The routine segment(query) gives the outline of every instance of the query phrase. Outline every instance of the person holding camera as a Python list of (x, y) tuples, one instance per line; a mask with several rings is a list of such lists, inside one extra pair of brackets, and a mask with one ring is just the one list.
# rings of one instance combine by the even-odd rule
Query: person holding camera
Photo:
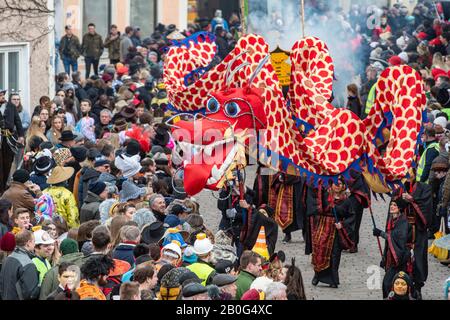
[(120, 62), (120, 45), (121, 41), (120, 37), (121, 35), (116, 25), (112, 24), (110, 29), (110, 33), (105, 40), (104, 45), (104, 47), (108, 49), (109, 55), (110, 63), (115, 65), (116, 64)]
[(18, 147), (24, 144), (24, 131), (18, 111), (15, 105), (11, 103), (7, 103), (5, 95), (6, 95), (6, 90), (0, 90), (0, 129), (1, 137), (0, 168), (0, 193), (4, 192), (6, 188), (14, 156), (18, 151)]

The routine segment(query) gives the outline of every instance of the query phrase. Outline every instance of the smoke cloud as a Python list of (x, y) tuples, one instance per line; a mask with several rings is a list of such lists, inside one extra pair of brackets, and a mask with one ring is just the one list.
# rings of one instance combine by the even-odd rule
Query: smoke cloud
[[(344, 20), (341, 15), (335, 13), (335, 8), (331, 8), (326, 15), (322, 15), (313, 10), (306, 5), (305, 20), (305, 36), (314, 36), (319, 38), (327, 44), (335, 66), (335, 76), (336, 80), (333, 85), (333, 91), (335, 98), (332, 104), (337, 107), (341, 107), (345, 106), (347, 93), (346, 92), (346, 86), (351, 83), (355, 83), (355, 76), (361, 72), (363, 66), (361, 65), (363, 58), (352, 47), (352, 42), (356, 36), (349, 23)], [(286, 51), (290, 51), (294, 43), (302, 38), (302, 23), (300, 1), (296, 0), (284, 0), (280, 1), (268, 1), (267, 5), (261, 5), (260, 1), (249, 1), (248, 32), (262, 35), (270, 46), (270, 51), (274, 50), (277, 46)], [(328, 1), (328, 5), (332, 5)]]

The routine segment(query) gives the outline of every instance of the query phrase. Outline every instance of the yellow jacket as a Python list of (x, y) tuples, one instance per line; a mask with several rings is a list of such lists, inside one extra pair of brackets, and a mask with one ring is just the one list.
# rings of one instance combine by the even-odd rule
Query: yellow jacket
[(67, 223), (69, 228), (76, 228), (80, 226), (79, 219), (79, 213), (76, 201), (74, 196), (72, 192), (65, 188), (60, 186), (51, 186), (42, 192), (51, 196), (55, 205), (57, 214), (61, 216)]

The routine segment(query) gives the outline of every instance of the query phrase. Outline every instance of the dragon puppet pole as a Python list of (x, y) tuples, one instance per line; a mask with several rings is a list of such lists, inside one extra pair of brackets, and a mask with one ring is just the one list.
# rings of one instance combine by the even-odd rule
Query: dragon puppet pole
[(305, 36), (305, 11), (304, 0), (301, 0), (301, 8), (302, 24), (302, 35), (304, 39)]
[[(376, 224), (372, 209), (371, 204), (369, 204), (369, 209), (373, 225), (374, 228), (376, 228)], [(379, 247), (380, 254), (382, 258), (383, 261), (383, 254), (382, 249), (381, 242), (379, 237), (377, 237), (378, 249)]]
[(247, 34), (246, 25), (246, 14), (245, 10), (246, 2), (248, 0), (240, 0), (241, 14), (241, 24), (243, 36)]

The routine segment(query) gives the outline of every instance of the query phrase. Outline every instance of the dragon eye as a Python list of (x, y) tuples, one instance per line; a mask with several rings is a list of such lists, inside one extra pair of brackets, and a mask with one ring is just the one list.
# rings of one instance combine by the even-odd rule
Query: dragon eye
[(225, 105), (225, 113), (230, 117), (236, 117), (240, 112), (241, 111), (239, 105), (235, 102), (230, 102)]
[(207, 109), (210, 113), (214, 113), (218, 111), (219, 109), (219, 102), (213, 97), (209, 99), (207, 103)]

